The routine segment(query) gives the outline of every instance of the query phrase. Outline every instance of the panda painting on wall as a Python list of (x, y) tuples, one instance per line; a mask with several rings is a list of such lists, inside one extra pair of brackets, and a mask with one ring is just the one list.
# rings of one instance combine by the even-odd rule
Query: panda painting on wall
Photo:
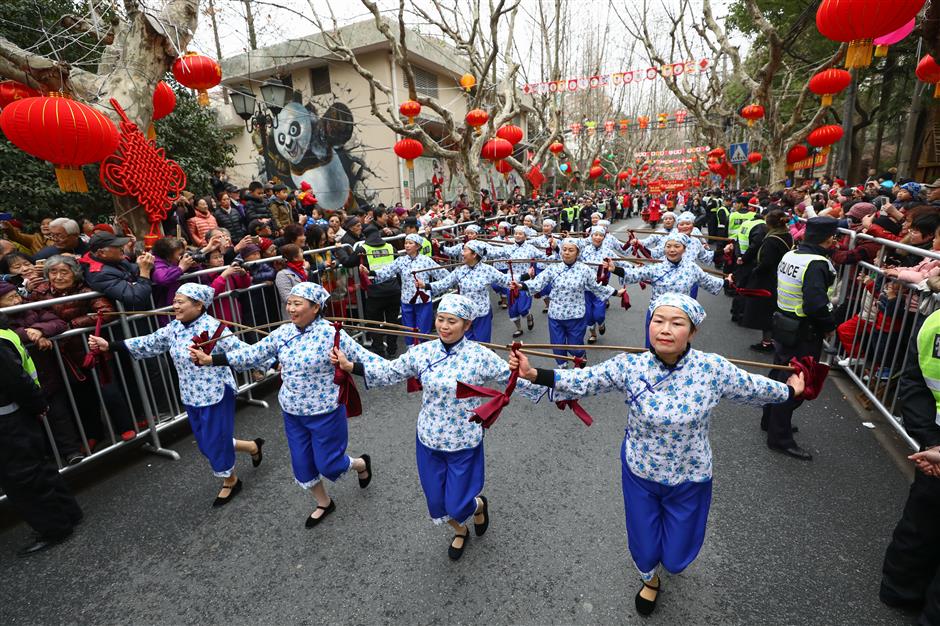
[(355, 187), (361, 184), (364, 176), (369, 170), (361, 159), (350, 154), (346, 148), (353, 135), (354, 121), (350, 108), (342, 102), (333, 102), (321, 117), (312, 103), (303, 104), (300, 92), (295, 91), (292, 100), (277, 114), (277, 127), (269, 127), (270, 139), (268, 143), (269, 157), (281, 180), (297, 190), (303, 181), (309, 183), (322, 209), (335, 210), (357, 202), (365, 193)]

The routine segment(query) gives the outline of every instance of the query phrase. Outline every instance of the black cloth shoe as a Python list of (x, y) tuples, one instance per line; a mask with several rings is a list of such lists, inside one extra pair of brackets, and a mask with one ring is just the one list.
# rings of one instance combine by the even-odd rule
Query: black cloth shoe
[(483, 504), (482, 509), (480, 513), (484, 518), (483, 522), (478, 524), (474, 521), (474, 528), (476, 536), (480, 537), (484, 534), (488, 528), (490, 520), (488, 509), (488, 502), (486, 497), (481, 495), (480, 498)]
[(534, 326), (534, 319), (531, 313), (527, 315), (526, 320), (527, 324), (527, 328), (529, 331), (533, 330)]
[[(462, 535), (455, 535), (448, 549), (448, 555), (450, 559), (456, 561), (460, 559), (469, 541), (470, 534), (468, 528), (466, 534)], [(455, 547), (454, 543), (459, 538), (464, 538), (460, 548)]]
[(62, 535), (54, 537), (45, 537), (37, 534), (33, 543), (23, 548), (17, 552), (17, 557), (24, 558), (31, 556), (44, 551), (58, 544), (63, 542), (72, 535), (74, 530), (70, 529)]
[(635, 598), (635, 606), (638, 613), (642, 616), (649, 616), (654, 612), (659, 596), (661, 585), (661, 579), (660, 581), (660, 585), (655, 587), (648, 583), (643, 582), (643, 587), (658, 591), (655, 599), (651, 601), (644, 598), (640, 595), (641, 589), (637, 594)]
[(256, 454), (251, 455), (251, 459), (253, 467), (259, 467), (263, 459), (263, 455), (262, 448), (265, 442), (264, 438), (257, 438), (253, 440), (257, 447), (258, 451)]
[(515, 331), (512, 334), (512, 338), (518, 338), (522, 336), (524, 332), (520, 329)]
[(595, 344), (597, 341), (597, 336), (592, 334), (588, 337), (587, 342), (589, 344)]
[(366, 478), (358, 478), (359, 486), (364, 489), (369, 485), (371, 481), (373, 476), (371, 466), (371, 457), (367, 454), (362, 454), (361, 457), (364, 460), (366, 468), (365, 469), (368, 475)]
[(599, 324), (598, 327), (598, 332), (600, 335), (604, 335), (606, 331), (606, 325), (604, 324)]
[(314, 513), (318, 510), (323, 510), (324, 512), (320, 517), (314, 518), (312, 515), (307, 517), (305, 524), (305, 528), (313, 528), (321, 522), (336, 509), (335, 502), (331, 499), (330, 503), (327, 507), (317, 506)]
[(228, 496), (224, 497), (217, 497), (214, 501), (212, 507), (220, 507), (230, 502), (242, 489), (242, 480), (237, 479), (236, 483), (230, 487)]
[(768, 344), (763, 342), (758, 342), (758, 343), (750, 345), (750, 349), (758, 352), (769, 353), (774, 351), (774, 347), (773, 343)]
[(795, 443), (786, 447), (775, 446), (768, 443), (768, 448), (776, 452), (804, 461), (810, 461), (813, 459), (812, 454), (805, 450)]

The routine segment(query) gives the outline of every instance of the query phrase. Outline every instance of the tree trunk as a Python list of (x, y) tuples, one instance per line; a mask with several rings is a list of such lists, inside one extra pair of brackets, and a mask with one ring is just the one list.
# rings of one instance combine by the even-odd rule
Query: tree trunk
[(251, 0), (243, 0), (245, 11), (245, 15), (248, 33), (249, 46), (251, 50), (258, 50), (256, 33), (252, 7), (251, 4)]
[(786, 169), (787, 165), (785, 152), (781, 152), (780, 154), (768, 154), (769, 168), (769, 182), (768, 187), (773, 191), (783, 189), (785, 185), (782, 181), (788, 177)]

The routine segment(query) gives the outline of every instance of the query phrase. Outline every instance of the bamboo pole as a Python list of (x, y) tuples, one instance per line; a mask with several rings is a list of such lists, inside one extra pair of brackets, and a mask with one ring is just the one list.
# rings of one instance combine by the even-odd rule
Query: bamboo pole
[[(687, 235), (690, 237), (706, 240), (710, 240), (730, 242), (734, 240), (724, 237), (700, 235)], [(632, 229), (631, 232), (638, 234), (663, 235), (668, 234), (664, 231), (653, 230), (645, 229)]]
[[(552, 344), (523, 344), (524, 347), (544, 349), (565, 348), (573, 350), (603, 350), (624, 352), (631, 353), (642, 353), (650, 351), (646, 348), (611, 345), (599, 345), (593, 344), (581, 345), (559, 346)], [(761, 362), (730, 358), (724, 357), (731, 363), (747, 367), (764, 368), (783, 371), (796, 372), (797, 370), (791, 366), (773, 364)]]

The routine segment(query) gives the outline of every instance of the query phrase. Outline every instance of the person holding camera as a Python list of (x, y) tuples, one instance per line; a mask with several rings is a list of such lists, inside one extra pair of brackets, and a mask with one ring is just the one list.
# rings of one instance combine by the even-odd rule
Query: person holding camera
[[(796, 249), (786, 253), (777, 267), (777, 308), (773, 320), (774, 364), (788, 364), (793, 357), (812, 356), (818, 360), (821, 355), (824, 338), (832, 335), (837, 326), (832, 310), (830, 295), (837, 275), (829, 258), (837, 242), (838, 220), (828, 217), (816, 217), (808, 220), (803, 240)], [(792, 414), (803, 402), (800, 398), (794, 397), (782, 403), (764, 405), (761, 426), (767, 433), (767, 444), (770, 449), (804, 461), (812, 461), (812, 455), (796, 443), (793, 437)], [(785, 380), (786, 371), (772, 370), (769, 377), (779, 381)]]

